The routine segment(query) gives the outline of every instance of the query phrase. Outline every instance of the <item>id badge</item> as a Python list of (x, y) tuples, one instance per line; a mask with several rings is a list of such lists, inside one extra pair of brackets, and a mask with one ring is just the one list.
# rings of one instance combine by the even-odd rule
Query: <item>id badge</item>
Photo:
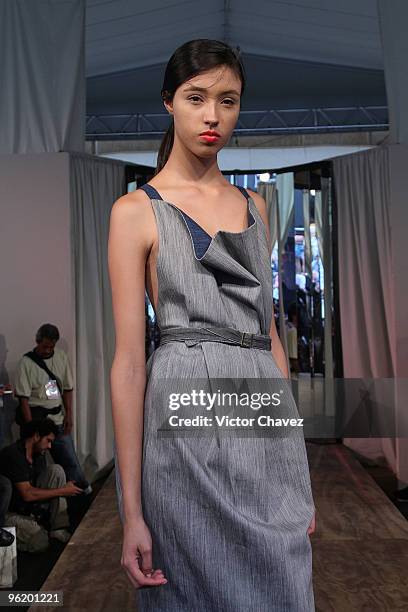
[(56, 380), (49, 380), (45, 385), (45, 392), (48, 399), (60, 399), (60, 395)]

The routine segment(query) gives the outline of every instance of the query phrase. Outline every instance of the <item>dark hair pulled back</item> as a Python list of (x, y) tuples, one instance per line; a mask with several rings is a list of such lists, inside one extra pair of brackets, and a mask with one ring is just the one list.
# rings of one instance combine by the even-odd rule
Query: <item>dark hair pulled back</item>
[[(166, 67), (161, 94), (162, 100), (171, 101), (176, 91), (181, 84), (203, 72), (222, 66), (226, 66), (232, 69), (240, 79), (242, 84), (241, 91), (241, 97), (244, 91), (246, 78), (243, 65), (240, 56), (239, 48), (235, 49), (221, 41), (209, 39), (195, 39), (182, 44), (171, 56)], [(156, 174), (163, 168), (167, 161), (173, 146), (174, 138), (174, 121), (172, 117), (170, 125), (162, 140), (157, 159)]]

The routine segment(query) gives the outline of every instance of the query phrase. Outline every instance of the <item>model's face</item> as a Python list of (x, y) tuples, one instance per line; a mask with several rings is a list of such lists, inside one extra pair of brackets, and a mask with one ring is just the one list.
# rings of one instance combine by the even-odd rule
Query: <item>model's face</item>
[[(174, 117), (175, 136), (193, 153), (200, 157), (212, 156), (218, 152), (229, 140), (238, 119), (240, 108), (241, 80), (228, 66), (222, 66), (201, 74), (183, 83), (176, 91), (172, 101), (164, 103), (167, 109)], [(218, 135), (204, 137), (202, 133), (208, 130), (215, 131)]]

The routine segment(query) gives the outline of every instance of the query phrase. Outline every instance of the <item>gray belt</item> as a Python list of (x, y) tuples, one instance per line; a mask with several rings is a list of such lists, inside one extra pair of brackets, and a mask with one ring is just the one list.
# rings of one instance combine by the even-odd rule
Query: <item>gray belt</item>
[(160, 345), (168, 342), (190, 340), (218, 342), (240, 346), (246, 348), (250, 348), (267, 350), (271, 350), (271, 339), (269, 335), (251, 333), (239, 331), (232, 328), (212, 327), (199, 328), (187, 327), (175, 327), (165, 329), (160, 331)]

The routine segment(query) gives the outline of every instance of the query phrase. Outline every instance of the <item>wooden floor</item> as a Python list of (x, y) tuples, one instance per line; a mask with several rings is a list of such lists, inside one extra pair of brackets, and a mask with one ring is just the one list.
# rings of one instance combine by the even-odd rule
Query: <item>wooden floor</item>
[[(341, 445), (320, 445), (307, 443), (314, 498), (317, 509), (317, 528), (311, 539), (313, 550), (313, 577), (316, 608), (317, 612), (391, 612), (408, 610), (408, 522), (401, 514), (357, 460), (349, 449)], [(135, 610), (133, 589), (120, 566), (121, 548), (121, 527), (117, 511), (113, 472), (112, 472), (65, 549), (41, 590), (62, 590), (64, 594), (64, 607), (46, 606), (47, 611), (65, 609), (71, 612), (106, 612)], [(42, 612), (42, 606), (31, 606), (30, 612)]]

